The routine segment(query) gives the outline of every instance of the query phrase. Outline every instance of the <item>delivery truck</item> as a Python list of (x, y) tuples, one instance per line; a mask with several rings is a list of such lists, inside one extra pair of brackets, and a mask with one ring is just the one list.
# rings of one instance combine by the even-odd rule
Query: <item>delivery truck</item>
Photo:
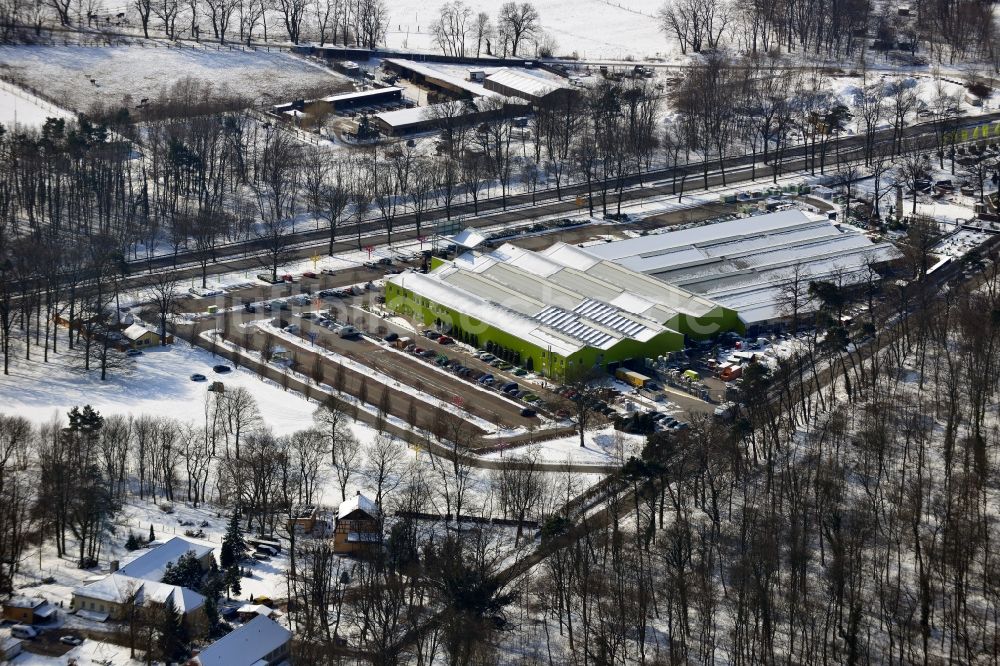
[(628, 384), (637, 388), (642, 388), (652, 381), (650, 378), (640, 373), (623, 368), (618, 368), (615, 374), (616, 378), (627, 383)]

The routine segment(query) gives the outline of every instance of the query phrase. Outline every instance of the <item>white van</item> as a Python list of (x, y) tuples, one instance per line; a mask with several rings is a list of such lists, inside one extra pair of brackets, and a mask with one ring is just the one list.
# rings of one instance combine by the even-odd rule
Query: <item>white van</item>
[(17, 624), (11, 627), (11, 635), (16, 638), (21, 639), (35, 639), (39, 634), (37, 630), (30, 626), (21, 624)]

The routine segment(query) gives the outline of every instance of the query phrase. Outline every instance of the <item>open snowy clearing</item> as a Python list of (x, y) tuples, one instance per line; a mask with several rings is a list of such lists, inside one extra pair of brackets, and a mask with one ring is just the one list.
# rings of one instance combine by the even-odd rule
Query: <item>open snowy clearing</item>
[(133, 106), (144, 98), (154, 99), (178, 81), (187, 77), (212, 85), (217, 92), (243, 97), (256, 104), (286, 100), (310, 90), (322, 89), (329, 94), (350, 87), (346, 78), (285, 52), (256, 50), (251, 51), (194, 47), (173, 48), (153, 47), (157, 42), (142, 42), (145, 46), (94, 47), (80, 46), (0, 46), (0, 73), (44, 93), (48, 98), (60, 100), (69, 108), (83, 112), (98, 102), (105, 105), (119, 104), (129, 95)]
[(44, 101), (19, 88), (0, 81), (0, 124), (7, 128), (20, 127), (41, 127), (48, 117), (71, 117), (71, 114)]
[[(656, 14), (662, 2), (657, 0), (540, 0), (533, 3), (538, 10), (542, 27), (556, 39), (558, 55), (576, 52), (582, 58), (608, 58), (621, 59), (627, 56), (653, 56), (671, 52), (673, 47), (659, 30)], [(438, 17), (446, 0), (423, 2), (419, 0), (401, 0), (391, 4), (388, 46), (421, 50), (436, 50), (429, 31), (430, 24)], [(465, 3), (475, 13), (486, 12), (495, 18), (500, 3), (483, 0), (469, 0)]]
[(131, 372), (113, 371), (107, 381), (101, 382), (96, 370), (87, 375), (77, 369), (78, 362), (76, 354), (60, 353), (47, 364), (41, 362), (41, 349), (35, 348), (30, 362), (20, 358), (13, 361), (10, 376), (0, 376), (0, 413), (20, 415), (37, 422), (47, 421), (56, 413), (62, 416), (73, 406), (89, 404), (103, 414), (121, 414), (167, 416), (186, 421), (202, 419), (208, 382), (192, 382), (189, 377), (193, 373), (201, 373), (213, 380), (222, 380), (227, 387), (245, 386), (257, 399), (263, 418), (277, 434), (287, 434), (311, 425), (311, 415), (316, 406), (292, 391), (284, 391), (275, 384), (263, 381), (242, 367), (224, 375), (214, 375), (212, 366), (219, 363), (231, 364), (185, 342), (179, 341), (170, 347), (150, 349), (137, 359)]

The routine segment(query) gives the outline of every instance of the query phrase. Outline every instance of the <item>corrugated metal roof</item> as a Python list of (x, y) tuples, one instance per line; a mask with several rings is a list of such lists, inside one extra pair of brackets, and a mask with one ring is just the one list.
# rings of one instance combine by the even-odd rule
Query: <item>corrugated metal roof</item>
[[(862, 278), (870, 261), (880, 262), (899, 257), (899, 252), (889, 243), (872, 243), (860, 230), (823, 219), (811, 218), (800, 211), (784, 211), (776, 213), (592, 246), (584, 250), (596, 258), (610, 259), (616, 264), (701, 295), (737, 311), (746, 323), (751, 323), (776, 318), (780, 293), (796, 267), (810, 280), (825, 279), (852, 280)], [(590, 270), (591, 274), (600, 275), (600, 268)]]
[(566, 87), (561, 85), (557, 81), (546, 79), (513, 69), (502, 69), (486, 77), (487, 82), (499, 85), (514, 91), (517, 95), (538, 98), (543, 97), (552, 91)]

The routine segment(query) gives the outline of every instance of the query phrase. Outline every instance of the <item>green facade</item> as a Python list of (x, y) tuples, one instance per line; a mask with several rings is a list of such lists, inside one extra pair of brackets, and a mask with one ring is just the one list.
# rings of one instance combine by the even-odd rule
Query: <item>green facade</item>
[(662, 324), (667, 327), (680, 332), (689, 338), (695, 340), (710, 339), (723, 332), (734, 331), (741, 335), (745, 334), (745, 324), (739, 317), (737, 312), (728, 308), (718, 306), (708, 313), (700, 317), (683, 314), (678, 314)]
[[(520, 354), (520, 365), (549, 376), (564, 377), (578, 371), (634, 359), (648, 358), (683, 349), (685, 345), (684, 333), (668, 329), (645, 343), (626, 338), (607, 350), (585, 347), (566, 357), (526, 341), (509, 332), (492, 326), (414, 293), (392, 282), (387, 282), (385, 286), (386, 305), (391, 310), (420, 321), (425, 325), (451, 324), (452, 333), (474, 335), (479, 347), (485, 348), (489, 342)], [(740, 321), (733, 311), (725, 311), (712, 319), (727, 324)], [(710, 322), (684, 322), (693, 338), (696, 332), (703, 332)]]

